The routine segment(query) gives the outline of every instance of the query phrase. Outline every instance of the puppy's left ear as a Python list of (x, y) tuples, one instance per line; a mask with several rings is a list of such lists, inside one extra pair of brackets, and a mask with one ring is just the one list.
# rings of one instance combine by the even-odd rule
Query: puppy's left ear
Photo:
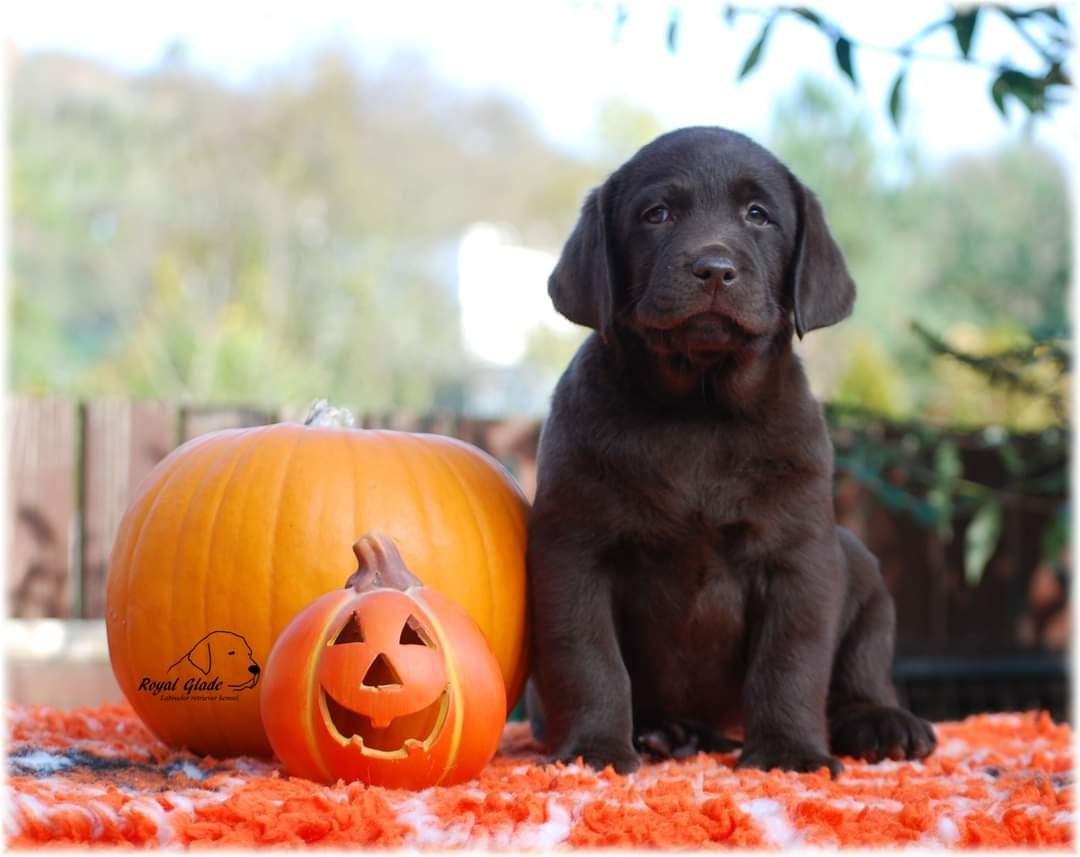
[(556, 310), (571, 321), (596, 330), (606, 342), (613, 322), (614, 287), (608, 247), (608, 229), (605, 200), (608, 192), (608, 184), (591, 190), (584, 203), (577, 224), (564, 246), (560, 257), (548, 280), (548, 291)]
[(807, 331), (836, 324), (851, 313), (855, 297), (855, 285), (850, 275), (842, 252), (829, 231), (821, 205), (815, 194), (795, 179), (800, 215), (793, 270), (793, 303), (795, 328), (800, 340)]

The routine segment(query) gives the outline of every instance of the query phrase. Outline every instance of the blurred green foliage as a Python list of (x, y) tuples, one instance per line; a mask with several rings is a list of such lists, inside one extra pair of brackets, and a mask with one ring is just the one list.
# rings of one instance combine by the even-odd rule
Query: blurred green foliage
[[(328, 53), (244, 87), (232, 87), (174, 63), (135, 77), (67, 55), (17, 57), (11, 86), (12, 386), (20, 392), (154, 397), (211, 403), (297, 404), (324, 396), (365, 408), (452, 409), (462, 406), (473, 367), (464, 352), (456, 317), (456, 244), (467, 226), (481, 220), (510, 226), (527, 245), (557, 252), (587, 189), (661, 129), (655, 117), (620, 102), (608, 103), (597, 116), (596, 151), (572, 156), (546, 141), (524, 109), (503, 97), (467, 95), (449, 87), (415, 61), (402, 60), (379, 73), (361, 72), (340, 55)], [(1018, 370), (1030, 383), (1010, 385), (916, 336), (913, 321), (969, 356), (1064, 345), (1070, 250), (1064, 168), (1051, 154), (1021, 140), (1005, 148), (927, 165), (913, 140), (885, 151), (851, 94), (811, 79), (800, 81), (776, 107), (768, 144), (820, 197), (860, 288), (853, 320), (811, 335), (801, 345), (817, 391), (840, 404), (901, 418), (1035, 430), (1064, 422), (1068, 363), (1034, 359)], [(582, 336), (538, 330), (531, 336), (519, 377), (553, 381)]]
[[(821, 197), (830, 226), (844, 250), (859, 291), (852, 320), (809, 336), (802, 346), (814, 384), (824, 397), (896, 418), (920, 418), (947, 425), (1001, 425), (1011, 429), (1034, 430), (1065, 423), (1069, 388), (1068, 363), (1037, 359), (1035, 352), (1042, 346), (1067, 351), (1069, 335), (1067, 308), (1071, 253), (1067, 181), (1064, 167), (1051, 153), (1021, 139), (1003, 149), (958, 157), (937, 165), (926, 164), (915, 143), (906, 140), (887, 162), (874, 144), (868, 115), (854, 107), (849, 96), (808, 79), (777, 107), (771, 147)], [(913, 330), (913, 324), (926, 326), (951, 346), (994, 362), (996, 356), (1028, 347), (1033, 357), (1017, 370), (1031, 381), (1025, 385), (1002, 385), (996, 375), (977, 371), (944, 350), (933, 350)]]
[(466, 97), (440, 83), (422, 67), (403, 61), (376, 77), (364, 76), (338, 55), (315, 58), (304, 71), (238, 89), (172, 66), (135, 78), (71, 56), (29, 56), (16, 63), (12, 88), (13, 384), (20, 391), (151, 396), (208, 402), (253, 401), (274, 404), (325, 395), (375, 408), (451, 405), (464, 363), (455, 309), (455, 245), (465, 227), (479, 219), (515, 224), (527, 239), (553, 245), (572, 222), (583, 189), (598, 170), (549, 146), (520, 108), (499, 97)]

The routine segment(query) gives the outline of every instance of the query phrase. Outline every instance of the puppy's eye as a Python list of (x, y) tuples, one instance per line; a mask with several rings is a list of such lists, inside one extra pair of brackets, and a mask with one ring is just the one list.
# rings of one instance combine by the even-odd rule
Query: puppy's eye
[(666, 222), (671, 219), (671, 213), (670, 209), (663, 205), (658, 205), (650, 208), (643, 212), (642, 219), (647, 222), (653, 224), (660, 224)]
[(767, 212), (764, 208), (756, 204), (749, 206), (746, 216), (747, 221), (755, 225), (762, 226), (766, 225), (771, 222)]

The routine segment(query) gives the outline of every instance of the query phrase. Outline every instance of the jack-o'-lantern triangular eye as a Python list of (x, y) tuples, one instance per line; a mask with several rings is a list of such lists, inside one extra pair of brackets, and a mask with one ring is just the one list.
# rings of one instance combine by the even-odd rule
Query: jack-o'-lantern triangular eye
[(361, 642), (365, 641), (357, 614), (354, 612), (338, 634), (334, 641), (333, 645), (336, 645)]
[(435, 648), (424, 631), (419, 622), (414, 616), (410, 615), (406, 621), (401, 633), (399, 641), (399, 645), (421, 645), (430, 648)]

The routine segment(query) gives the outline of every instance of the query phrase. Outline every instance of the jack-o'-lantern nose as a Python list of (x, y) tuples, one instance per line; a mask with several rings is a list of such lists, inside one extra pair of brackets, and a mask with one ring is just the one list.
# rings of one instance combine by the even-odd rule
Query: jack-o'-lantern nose
[(376, 688), (401, 687), (403, 682), (387, 658), (380, 653), (375, 659), (362, 680), (362, 686)]

